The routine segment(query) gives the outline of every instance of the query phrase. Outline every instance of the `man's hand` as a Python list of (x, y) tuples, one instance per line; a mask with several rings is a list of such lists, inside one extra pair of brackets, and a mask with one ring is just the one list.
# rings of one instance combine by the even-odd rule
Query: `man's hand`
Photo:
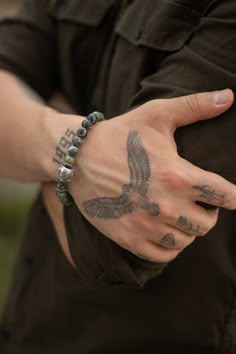
[[(212, 118), (226, 111), (231, 105), (233, 101), (233, 93), (229, 90), (221, 92), (200, 94), (172, 99), (151, 101), (134, 110), (113, 119), (98, 124), (92, 128), (78, 154), (75, 177), (69, 186), (69, 190), (81, 212), (90, 222), (105, 235), (121, 246), (140, 257), (155, 262), (167, 262), (173, 259), (187, 246), (193, 242), (196, 237), (205, 235), (216, 223), (218, 215), (218, 206), (227, 209), (236, 209), (236, 187), (218, 175), (201, 170), (178, 155), (173, 135), (176, 128), (201, 120)], [(217, 207), (208, 209), (201, 207), (197, 202), (206, 203)]]

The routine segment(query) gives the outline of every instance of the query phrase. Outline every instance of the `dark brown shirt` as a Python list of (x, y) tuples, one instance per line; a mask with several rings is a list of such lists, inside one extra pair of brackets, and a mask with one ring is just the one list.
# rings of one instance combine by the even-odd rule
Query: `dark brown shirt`
[[(138, 354), (171, 354), (175, 353), (190, 354), (236, 353), (236, 225), (235, 212), (221, 211), (218, 225), (204, 238), (198, 239), (166, 267), (143, 261), (133, 256), (106, 238), (84, 219), (76, 207), (65, 209), (65, 220), (71, 252), (78, 269), (74, 270), (65, 259), (40, 196), (30, 213), (9, 299), (3, 319), (0, 334), (0, 354), (86, 354)], [(0, 21), (0, 66), (17, 74), (47, 99), (54, 90), (61, 90), (78, 113), (85, 115), (95, 109), (102, 111), (107, 117), (111, 118), (151, 99), (175, 97), (192, 93), (229, 87), (236, 91), (236, 0), (148, 0), (55, 0), (28, 0), (16, 16)], [(220, 118), (194, 124), (178, 130), (176, 136), (179, 153), (185, 158), (203, 168), (220, 174), (236, 183), (236, 160), (234, 134), (236, 130), (235, 110), (234, 106)]]

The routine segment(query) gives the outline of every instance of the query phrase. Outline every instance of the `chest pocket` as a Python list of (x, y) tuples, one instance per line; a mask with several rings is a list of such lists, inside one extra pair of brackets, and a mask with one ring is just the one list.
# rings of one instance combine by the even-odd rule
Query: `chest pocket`
[(52, 0), (50, 6), (50, 13), (56, 20), (85, 25), (90, 26), (98, 26), (102, 21), (109, 9), (112, 7), (116, 0), (101, 0), (97, 1), (91, 0)]
[(89, 104), (94, 88), (94, 84), (100, 63), (104, 54), (104, 50), (107, 41), (106, 38), (110, 32), (109, 23), (110, 14), (116, 1), (114, 0), (53, 0), (50, 4), (50, 14), (56, 25), (59, 56), (59, 66), (60, 72), (61, 88), (69, 100), (71, 105), (82, 114), (87, 114)]
[(165, 0), (154, 2), (153, 8), (144, 9), (145, 2), (137, 0), (129, 7), (121, 18), (116, 27), (116, 32), (121, 36), (127, 40), (134, 46), (143, 46), (163, 51), (175, 51), (180, 49), (191, 36), (201, 20), (201, 13), (194, 9), (182, 4), (180, 0), (177, 2)]

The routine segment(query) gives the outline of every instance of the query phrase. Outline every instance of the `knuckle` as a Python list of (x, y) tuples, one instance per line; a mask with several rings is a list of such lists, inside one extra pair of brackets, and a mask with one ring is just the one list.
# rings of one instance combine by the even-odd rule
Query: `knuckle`
[(209, 231), (216, 225), (217, 219), (213, 218), (210, 218), (208, 222), (208, 225), (206, 226), (207, 232)]
[(129, 233), (125, 233), (125, 234), (120, 235), (119, 240), (119, 245), (124, 248), (128, 250), (134, 250), (137, 242), (136, 238), (133, 234)]
[(139, 233), (150, 233), (152, 234), (154, 230), (153, 223), (151, 223), (149, 218), (137, 216), (133, 220), (133, 225), (135, 229), (139, 231)]
[(208, 220), (209, 221), (204, 224), (206, 225), (202, 225), (201, 230), (201, 235), (204, 236), (216, 225), (217, 219), (213, 218), (212, 218)]
[(176, 220), (176, 215), (177, 215), (174, 207), (169, 203), (163, 202), (162, 204), (161, 202), (160, 210), (161, 216), (170, 221)]
[(198, 236), (199, 237), (201, 237), (206, 236), (209, 231), (210, 230), (205, 227), (202, 227), (201, 232)]
[(194, 94), (186, 96), (186, 102), (188, 110), (192, 113), (197, 113), (201, 112), (201, 108), (199, 102), (199, 100), (197, 94)]
[(202, 237), (200, 236), (204, 236), (209, 232), (210, 228), (208, 224), (202, 224), (201, 226), (200, 233), (196, 236)]
[(179, 171), (169, 170), (164, 172), (160, 175), (160, 177), (161, 181), (165, 184), (171, 189), (180, 189), (184, 188), (190, 184), (187, 175)]

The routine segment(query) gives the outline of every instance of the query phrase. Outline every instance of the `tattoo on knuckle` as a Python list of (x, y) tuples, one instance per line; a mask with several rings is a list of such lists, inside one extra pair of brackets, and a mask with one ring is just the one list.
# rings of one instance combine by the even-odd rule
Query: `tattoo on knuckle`
[(180, 227), (181, 229), (182, 230), (188, 233), (196, 235), (201, 235), (202, 233), (202, 232), (201, 228), (199, 224), (195, 226), (188, 220), (186, 216), (179, 216), (177, 220), (176, 225)]
[(176, 244), (175, 238), (173, 234), (174, 233), (168, 233), (164, 235), (159, 242), (160, 245), (167, 248), (175, 248)]

